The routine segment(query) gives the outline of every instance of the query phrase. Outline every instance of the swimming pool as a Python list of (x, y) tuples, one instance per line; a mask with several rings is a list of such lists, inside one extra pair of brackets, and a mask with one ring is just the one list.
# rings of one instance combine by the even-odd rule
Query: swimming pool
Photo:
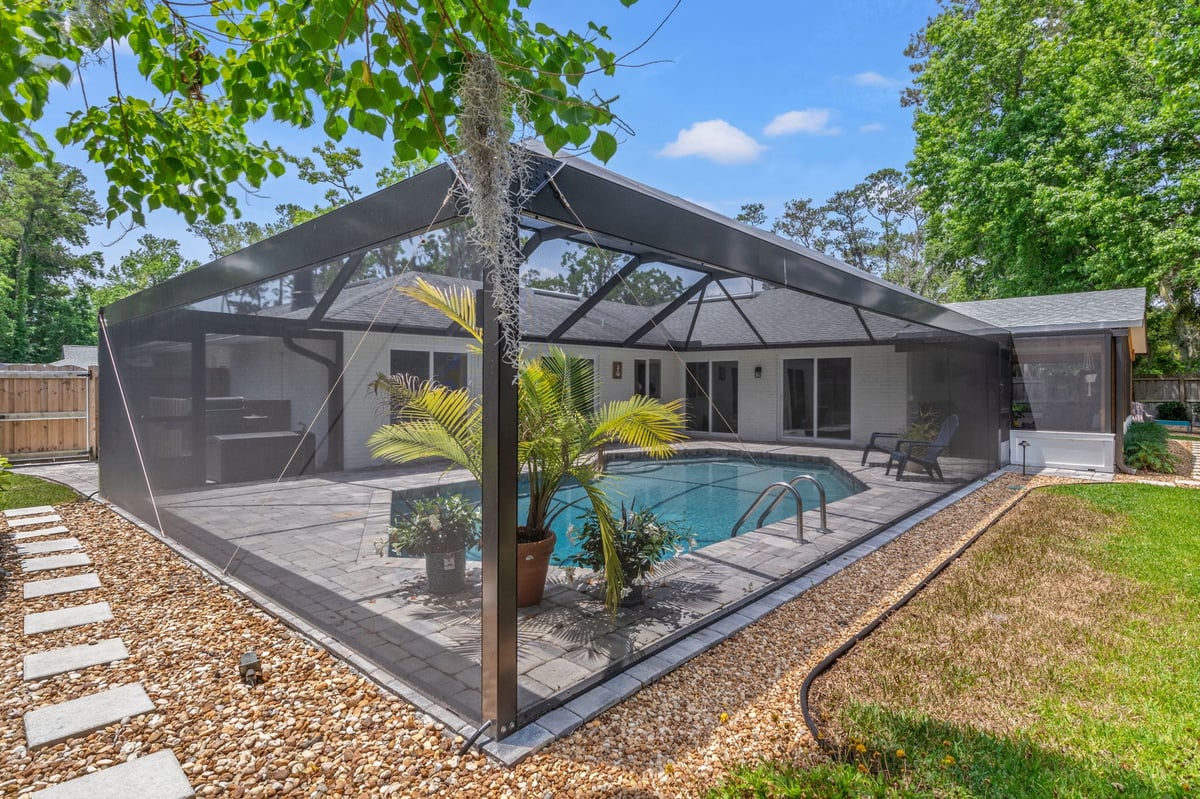
[[(612, 504), (619, 509), (621, 504), (654, 511), (664, 521), (677, 522), (691, 533), (698, 548), (729, 538), (732, 526), (763, 489), (772, 482), (788, 481), (800, 474), (811, 474), (823, 484), (828, 504), (863, 490), (862, 485), (844, 471), (825, 463), (778, 458), (714, 456), (680, 457), (663, 460), (610, 460), (602, 483)], [(552, 562), (559, 564), (579, 550), (566, 534), (570, 526), (581, 527), (588, 504), (584, 491), (577, 485), (568, 485), (558, 490), (552, 508), (561, 510), (551, 525), (558, 537)], [(794, 516), (794, 502), (784, 499), (767, 518), (767, 523)], [(808, 482), (797, 485), (807, 509), (818, 507), (817, 490)], [(393, 515), (408, 513), (407, 501), (398, 493), (393, 494)], [(476, 483), (459, 489), (468, 498), (479, 498), (480, 490)], [(527, 508), (527, 495), (519, 498), (518, 519), (523, 521)], [(739, 532), (752, 530), (760, 509), (742, 527)]]

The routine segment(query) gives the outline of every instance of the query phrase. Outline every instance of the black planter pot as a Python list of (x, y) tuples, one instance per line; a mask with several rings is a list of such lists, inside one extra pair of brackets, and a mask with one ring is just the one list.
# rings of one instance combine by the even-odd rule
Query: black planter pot
[(620, 602), (620, 606), (630, 608), (635, 607), (639, 607), (645, 604), (645, 587), (643, 582), (639, 581), (630, 584), (628, 590), (622, 598)]
[(425, 560), (428, 588), (430, 594), (440, 595), (454, 593), (463, 589), (465, 585), (465, 547), (445, 553), (426, 553)]

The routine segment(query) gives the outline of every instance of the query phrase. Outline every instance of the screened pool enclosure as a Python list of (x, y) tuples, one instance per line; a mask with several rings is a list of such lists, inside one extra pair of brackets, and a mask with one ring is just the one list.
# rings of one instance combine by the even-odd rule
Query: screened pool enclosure
[[(448, 708), (469, 727), (489, 720), (497, 738), (739, 608), (929, 501), (996, 468), (1010, 426), (1011, 368), (1008, 334), (813, 251), (585, 162), (533, 155), (518, 231), (523, 252), (520, 339), (530, 356), (554, 345), (592, 361), (599, 403), (636, 394), (686, 401), (690, 455), (798, 465), (808, 461), (836, 471), (854, 490), (829, 506), (829, 531), (817, 535), (816, 509), (805, 503), (808, 540), (801, 546), (785, 521), (676, 558), (665, 565), (644, 606), (610, 614), (588, 576), (554, 568), (543, 604), (519, 612), (514, 600), (518, 478), (512, 371), (502, 360), (488, 286), (453, 191), (456, 174), (443, 165), (108, 307), (102, 312), (101, 481), (103, 494), (305, 624), (378, 678), (413, 688), (407, 695), (422, 706)], [(401, 373), (469, 389), (484, 398), (484, 486), (465, 486), (483, 501), (484, 541), (462, 593), (430, 596), (412, 559), (391, 556), (382, 542), (403, 497), (462, 489), (470, 477), (432, 463), (400, 466), (373, 459), (365, 443), (392, 411), (370, 386), (378, 376)], [(940, 462), (944, 481), (913, 474), (898, 484), (876, 457), (860, 465), (862, 447), (876, 431), (933, 430), (952, 415), (961, 422)], [(442, 315), (396, 291), (418, 280), (478, 292), (486, 335), (481, 352)]]

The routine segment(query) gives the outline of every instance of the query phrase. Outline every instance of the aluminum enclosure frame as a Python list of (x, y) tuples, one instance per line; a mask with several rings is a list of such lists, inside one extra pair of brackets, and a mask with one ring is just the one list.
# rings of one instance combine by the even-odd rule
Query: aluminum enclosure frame
[[(768, 342), (725, 287), (716, 282), (725, 299), (705, 296), (714, 281), (747, 277), (854, 309), (866, 337), (841, 346), (877, 345), (862, 310), (932, 329), (908, 333), (890, 344), (945, 349), (939, 354), (948, 364), (956, 341), (979, 355), (979, 364), (1008, 347), (1008, 331), (973, 319), (808, 248), (745, 225), (582, 160), (532, 154), (529, 169), (536, 190), (521, 207), (522, 217), (550, 226), (545, 239), (564, 238), (582, 246), (612, 246), (632, 256), (622, 267), (623, 276), (643, 264), (655, 261), (699, 272), (698, 280), (657, 311), (623, 343), (597, 345), (661, 351), (664, 346), (640, 340), (695, 297), (694, 327), (702, 306), (727, 301), (754, 334), (756, 342), (736, 345), (741, 349), (768, 350), (805, 345)], [(143, 335), (172, 340), (175, 326), (195, 329), (179, 341), (189, 347), (190, 440), (198, 447), (205, 440), (204, 407), (206, 392), (205, 332), (267, 337), (324, 338), (334, 331), (430, 332), (397, 324), (376, 326), (322, 318), (346, 286), (353, 269), (348, 260), (309, 318), (219, 314), (186, 306), (310, 267), (326, 264), (463, 220), (454, 195), (456, 174), (443, 163), (395, 185), (104, 308), (101, 323), (117, 329), (115, 350), (131, 349)], [(515, 587), (515, 406), (512, 380), (496, 342), (497, 323), (487, 318), (483, 364), (485, 441), (485, 541), (501, 543), (506, 552), (484, 547), (483, 715), (499, 738), (513, 730), (518, 719)], [(133, 437), (135, 426), (117, 420), (119, 401), (114, 380), (104, 379), (110, 435)], [(546, 335), (525, 337), (532, 342), (556, 342), (599, 301), (585, 297), (580, 307)], [(333, 435), (341, 436), (341, 393), (326, 413), (330, 463), (340, 462)], [(678, 348), (669, 339), (665, 348), (688, 352), (732, 349), (731, 345), (691, 341), (691, 332)], [(116, 377), (120, 352), (111, 352), (107, 335), (101, 335), (101, 370)], [(340, 336), (328, 367), (331, 375), (344, 364)], [(187, 467), (204, 471), (203, 454)], [(613, 278), (595, 296), (618, 286)], [(495, 516), (504, 516), (499, 530)]]

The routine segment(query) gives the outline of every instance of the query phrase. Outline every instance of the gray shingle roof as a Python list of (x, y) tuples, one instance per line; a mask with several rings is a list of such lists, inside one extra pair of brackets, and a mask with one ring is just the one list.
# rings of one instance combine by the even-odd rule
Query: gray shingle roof
[(1144, 288), (1135, 288), (968, 302), (946, 303), (947, 307), (985, 322), (1017, 332), (1025, 328), (1036, 328), (1043, 331), (1143, 327), (1145, 322), (1146, 292)]
[(85, 345), (62, 345), (62, 359), (55, 361), (53, 365), (66, 366), (74, 366), (84, 368), (98, 365), (98, 347)]

